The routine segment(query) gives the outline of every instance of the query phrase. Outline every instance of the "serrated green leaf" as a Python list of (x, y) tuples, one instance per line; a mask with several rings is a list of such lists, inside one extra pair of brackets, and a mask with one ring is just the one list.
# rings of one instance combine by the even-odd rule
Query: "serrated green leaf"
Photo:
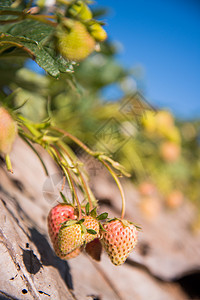
[(101, 214), (96, 218), (99, 220), (105, 220), (108, 216), (108, 212), (107, 214), (106, 212)]
[(32, 20), (24, 20), (13, 25), (5, 25), (0, 26), (0, 31), (2, 32), (0, 36), (0, 57), (9, 57), (18, 56), (31, 57), (42, 68), (49, 74), (54, 77), (58, 78), (61, 72), (73, 72), (73, 67), (71, 63), (66, 61), (62, 56), (55, 51), (54, 44), (52, 40), (52, 36), (55, 29), (49, 25), (40, 23), (40, 22)]
[[(24, 37), (33, 40), (38, 44), (47, 41), (47, 38), (51, 36), (54, 32), (54, 28), (51, 26), (47, 24), (41, 23), (37, 21), (33, 20), (29, 20), (27, 19), (11, 25), (10, 24), (9, 28), (6, 28), (6, 32), (13, 36), (18, 37)], [(1, 25), (1, 29), (5, 28)]]
[(88, 233), (94, 235), (98, 233), (96, 231), (92, 229), (88, 229), (86, 228)]

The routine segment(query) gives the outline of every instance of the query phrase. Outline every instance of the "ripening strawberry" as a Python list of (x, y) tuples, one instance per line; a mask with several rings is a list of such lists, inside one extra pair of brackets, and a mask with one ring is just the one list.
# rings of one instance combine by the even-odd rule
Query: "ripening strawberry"
[(107, 34), (106, 32), (101, 25), (95, 22), (94, 22), (90, 25), (89, 25), (88, 29), (94, 39), (98, 42), (102, 42), (106, 40), (107, 38)]
[(63, 259), (69, 259), (77, 256), (81, 251), (81, 249), (77, 249), (71, 253), (66, 255), (61, 252), (58, 245), (58, 234), (62, 223), (68, 220), (73, 219), (71, 220), (76, 219), (76, 215), (75, 212), (74, 207), (65, 203), (60, 203), (53, 207), (50, 211), (48, 217), (48, 229), (49, 235), (53, 245), (54, 250), (57, 256), (58, 256)]
[(112, 263), (117, 266), (123, 264), (129, 255), (133, 250), (137, 242), (137, 230), (135, 226), (131, 223), (125, 220), (115, 219), (114, 219), (102, 225), (104, 226), (105, 231), (102, 232), (102, 237), (101, 241), (103, 246), (108, 254), (110, 258)]
[(58, 244), (60, 251), (64, 254), (68, 254), (93, 240), (98, 237), (99, 231), (99, 224), (97, 220), (90, 216), (85, 216), (84, 218), (78, 221), (70, 221), (65, 224), (62, 225), (59, 231), (58, 238)]
[(12, 118), (5, 108), (1, 107), (0, 108), (0, 153), (3, 153), (4, 155), (9, 154), (11, 150), (17, 134), (17, 127), (16, 123)]
[(54, 250), (57, 256), (64, 260), (68, 260), (76, 257), (82, 252), (83, 248), (84, 247), (77, 248), (71, 252), (67, 254), (62, 253), (59, 247), (58, 241), (58, 237), (56, 241), (54, 244)]
[[(98, 221), (94, 218), (90, 216), (85, 216), (84, 219), (83, 225), (86, 227), (87, 231), (87, 233), (85, 235), (85, 242), (88, 243), (92, 241), (93, 240), (98, 237), (99, 231), (99, 225)], [(91, 230), (91, 234), (90, 232)]]
[(58, 244), (60, 251), (64, 254), (68, 254), (84, 245), (85, 241), (85, 236), (82, 231), (82, 227), (81, 224), (77, 223), (74, 224), (70, 225), (67, 224), (63, 225), (62, 225), (59, 231), (58, 238)]
[(90, 9), (83, 1), (79, 0), (77, 1), (71, 5), (69, 7), (67, 11), (67, 17), (71, 17), (78, 18), (80, 20), (86, 21), (92, 19), (92, 13)]
[(100, 261), (101, 257), (102, 247), (102, 245), (98, 238), (95, 238), (94, 240), (86, 244), (85, 250), (87, 254), (89, 254), (94, 260), (99, 261)]
[(65, 20), (62, 24), (58, 26), (58, 29), (56, 34), (57, 40), (57, 48), (59, 52), (60, 52), (62, 56), (69, 60), (80, 61), (84, 59), (88, 56), (94, 51), (95, 45), (96, 43), (94, 39), (90, 34), (87, 29), (86, 26), (79, 21), (75, 20)]

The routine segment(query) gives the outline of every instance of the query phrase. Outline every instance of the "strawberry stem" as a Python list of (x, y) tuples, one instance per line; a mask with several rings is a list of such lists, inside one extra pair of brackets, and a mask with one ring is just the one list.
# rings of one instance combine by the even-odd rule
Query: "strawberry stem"
[[(116, 163), (112, 160), (111, 160), (101, 153), (92, 151), (92, 150), (88, 148), (85, 144), (68, 132), (65, 131), (65, 130), (55, 127), (51, 127), (51, 129), (63, 134), (65, 136), (69, 138), (84, 150), (90, 155), (98, 159), (108, 170), (111, 174), (115, 181), (119, 189), (121, 195), (122, 203), (121, 217), (122, 219), (124, 218), (125, 210), (125, 197), (123, 189), (119, 180), (116, 174), (113, 170), (105, 160), (109, 161), (109, 163), (113, 163), (111, 164), (115, 167), (113, 164)], [(117, 170), (118, 168), (120, 166), (117, 166)]]
[(124, 217), (125, 211), (125, 197), (123, 189), (121, 184), (116, 174), (112, 169), (106, 162), (102, 160), (101, 163), (102, 161), (102, 163), (108, 170), (114, 179), (117, 185), (121, 195), (122, 203), (121, 215), (121, 219), (125, 218)]
[[(66, 177), (69, 184), (70, 189), (72, 197), (73, 205), (75, 202), (74, 200), (75, 196), (74, 189), (70, 179), (68, 173), (66, 174), (64, 170), (64, 167), (68, 168), (62, 163), (62, 158), (60, 154), (58, 149), (57, 149), (55, 145), (51, 145), (51, 152), (52, 150), (54, 160), (56, 161), (63, 170), (65, 174), (65, 178)], [(55, 156), (57, 155), (58, 157)]]
[(76, 137), (62, 129), (55, 127), (50, 127), (54, 130), (58, 132), (63, 134), (65, 136), (69, 138), (84, 150), (90, 155), (96, 157), (97, 157), (99, 153), (95, 152), (90, 149), (82, 142)]
[[(53, 157), (60, 166), (64, 172), (65, 175), (68, 181), (69, 185), (72, 195), (73, 203), (75, 198), (78, 209), (79, 219), (83, 218), (82, 217), (81, 207), (80, 202), (78, 198), (78, 196), (76, 192), (75, 186), (70, 172), (67, 166), (63, 163), (62, 158), (59, 152), (59, 151), (55, 145), (51, 145), (50, 148), (50, 154), (54, 156)], [(57, 154), (57, 158), (56, 156)]]
[(77, 195), (73, 180), (69, 170), (67, 167), (62, 165), (63, 170), (66, 176), (69, 180), (72, 187), (75, 198), (77, 204), (78, 210), (79, 220), (82, 219), (82, 215), (80, 202)]
[[(91, 198), (87, 185), (81, 172), (80, 171), (80, 170), (76, 164), (76, 169), (80, 178), (82, 184), (85, 191), (86, 195), (87, 196), (90, 207), (90, 210), (94, 209), (93, 208), (93, 206)], [(64, 152), (68, 157), (70, 159), (71, 163), (73, 163), (73, 159), (72, 158), (68, 152), (61, 144), (62, 143), (58, 143), (58, 145)]]

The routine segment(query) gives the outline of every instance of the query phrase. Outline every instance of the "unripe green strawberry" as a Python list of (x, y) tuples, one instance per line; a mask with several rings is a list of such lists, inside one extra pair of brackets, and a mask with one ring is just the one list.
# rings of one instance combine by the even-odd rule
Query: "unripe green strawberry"
[(62, 224), (63, 223), (67, 220), (74, 219), (76, 219), (76, 215), (75, 212), (74, 207), (65, 203), (60, 203), (53, 207), (50, 211), (48, 217), (48, 229), (49, 235), (53, 245), (54, 250), (57, 256), (58, 256), (62, 259), (68, 260), (67, 259), (73, 258), (80, 254), (81, 250), (82, 249), (77, 249), (74, 251), (66, 255), (61, 252), (58, 245), (58, 236), (59, 230)]
[[(88, 243), (92, 241), (93, 240), (98, 237), (99, 233), (99, 225), (98, 221), (94, 218), (90, 216), (85, 216), (84, 219), (83, 225), (85, 226), (88, 231), (87, 232), (85, 235), (85, 242)], [(90, 231), (94, 233), (92, 233), (88, 232)]]
[(78, 221), (73, 220), (69, 221), (62, 225), (59, 231), (58, 239), (58, 243), (60, 251), (64, 254), (68, 254), (75, 250), (76, 249), (88, 243), (98, 237), (99, 231), (99, 224), (97, 220), (90, 216), (85, 216), (84, 218)]
[(117, 266), (123, 264), (129, 255), (131, 253), (137, 242), (137, 230), (135, 226), (131, 223), (125, 220), (113, 219), (102, 226), (104, 227), (105, 231), (102, 232), (102, 237), (101, 241), (103, 246), (108, 254), (110, 258), (112, 263)]
[(101, 257), (102, 247), (102, 245), (98, 238), (95, 238), (95, 239), (87, 244), (86, 245), (85, 250), (94, 260), (99, 261), (100, 261)]
[(97, 42), (102, 42), (107, 39), (107, 34), (106, 32), (101, 25), (97, 23), (92, 23), (94, 24), (91, 24), (88, 28), (89, 31), (93, 37)]
[(71, 225), (70, 225), (66, 223), (66, 224), (60, 227), (58, 238), (58, 243), (60, 251), (64, 254), (68, 254), (75, 250), (76, 249), (81, 247), (85, 242), (85, 237), (82, 231), (82, 229), (81, 224), (76, 223)]
[(13, 143), (15, 140), (17, 133), (17, 127), (15, 122), (5, 108), (1, 107), (0, 108), (0, 153), (3, 153), (4, 155), (9, 154), (12, 148)]
[(80, 61), (84, 59), (91, 54), (94, 50), (95, 46), (95, 42), (94, 38), (90, 35), (85, 26), (85, 25), (78, 21), (66, 20), (62, 23), (62, 24), (58, 26), (57, 35), (56, 33), (57, 39), (57, 48), (59, 52), (60, 52), (62, 56), (69, 60)]
[(92, 19), (92, 13), (88, 6), (82, 1), (78, 0), (80, 1), (77, 1), (69, 7), (67, 13), (67, 17), (74, 17), (79, 19), (85, 21)]

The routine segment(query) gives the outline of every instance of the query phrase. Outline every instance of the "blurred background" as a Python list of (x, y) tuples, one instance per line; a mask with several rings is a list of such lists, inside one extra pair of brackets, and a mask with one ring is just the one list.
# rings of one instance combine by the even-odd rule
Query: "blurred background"
[[(105, 7), (109, 6), (107, 14), (105, 18), (106, 26), (109, 36), (118, 46), (119, 51), (118, 58), (125, 66), (139, 68), (141, 77), (136, 82), (138, 88), (143, 90), (151, 103), (157, 106), (169, 108), (177, 117), (191, 119), (200, 116), (200, 92), (198, 87), (200, 83), (199, 73), (200, 63), (199, 55), (200, 51), (200, 5), (199, 1), (180, 0), (158, 1), (160, 0), (142, 1), (126, 1), (126, 5), (122, 6), (119, 1), (106, 1), (102, 0), (97, 6)], [(110, 97), (116, 92), (113, 87), (106, 90), (106, 94)]]

